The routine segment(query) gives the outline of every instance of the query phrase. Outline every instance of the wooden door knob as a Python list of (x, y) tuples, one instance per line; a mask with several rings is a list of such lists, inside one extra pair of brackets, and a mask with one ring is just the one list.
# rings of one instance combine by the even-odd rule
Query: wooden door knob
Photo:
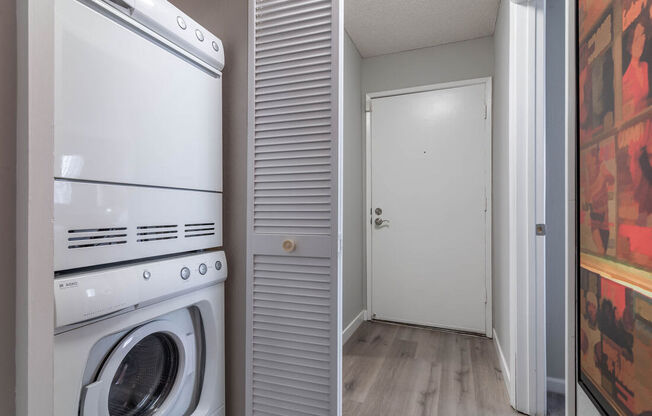
[(283, 241), (282, 246), (283, 250), (288, 253), (290, 253), (296, 250), (296, 241), (291, 239), (287, 239)]

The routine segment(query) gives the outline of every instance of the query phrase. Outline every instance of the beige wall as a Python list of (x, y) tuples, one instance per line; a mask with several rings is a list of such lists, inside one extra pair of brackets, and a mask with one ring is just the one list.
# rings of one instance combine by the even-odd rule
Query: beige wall
[(492, 36), (477, 39), (438, 46), (362, 59), (362, 91), (366, 93), (430, 85), (440, 83), (472, 79), (491, 76), (494, 70), (494, 44)]
[(16, 134), (16, 1), (0, 1), (0, 74), (0, 196), (0, 267), (1, 273), (0, 311), (0, 415), (14, 415), (14, 399), (15, 385), (14, 377), (15, 369), (14, 351), (15, 347), (15, 227)]
[(174, 4), (223, 40), (225, 52), (224, 87), (223, 131), (224, 136), (224, 242), (228, 260), (229, 274), (226, 286), (226, 384), (227, 416), (244, 416), (245, 392), (245, 291), (247, 156), (248, 49), (247, 44), (248, 28), (247, 20), (248, 2), (243, 0), (171, 0)]
[(342, 286), (342, 325), (344, 329), (357, 317), (364, 308), (366, 294), (362, 291), (365, 285), (365, 227), (363, 222), (364, 200), (364, 147), (363, 124), (363, 101), (360, 93), (361, 89), (361, 70), (362, 58), (348, 35), (345, 33), (344, 46), (344, 93), (343, 102), (344, 108), (343, 125), (343, 227)]
[(493, 319), (494, 329), (508, 366), (511, 352), (510, 327), (510, 270), (509, 251), (510, 247), (509, 176), (509, 28), (509, 0), (502, 0), (500, 6), (494, 38), (495, 46), (495, 74), (493, 82), (493, 216), (492, 257), (493, 269), (492, 274), (493, 282), (492, 286), (493, 294)]

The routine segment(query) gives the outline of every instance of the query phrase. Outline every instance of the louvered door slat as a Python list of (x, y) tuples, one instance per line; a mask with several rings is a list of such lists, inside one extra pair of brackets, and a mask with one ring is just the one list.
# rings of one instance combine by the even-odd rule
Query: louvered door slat
[[(338, 240), (340, 225), (338, 219), (339, 134), (341, 77), (339, 44), (342, 38), (339, 2), (332, 0), (251, 0), (250, 39), (249, 195), (247, 294), (248, 294), (247, 411), (247, 416), (336, 416), (340, 407), (339, 325)], [(297, 246), (292, 252), (283, 251), (282, 245), (284, 240), (293, 240)]]
[(261, 76), (261, 74), (277, 73), (278, 74), (288, 75), (292, 71), (299, 71), (305, 68), (319, 68), (324, 64), (328, 65), (330, 61), (330, 54), (325, 54), (326, 58), (316, 58), (304, 60), (303, 62), (293, 62), (289, 63), (285, 62), (281, 62), (275, 65), (270, 65), (263, 67), (256, 67), (255, 74), (257, 76)]
[(259, 16), (265, 16), (267, 11), (269, 10), (273, 13), (277, 13), (281, 11), (294, 9), (308, 6), (316, 4), (324, 3), (320, 0), (286, 0), (281, 3), (273, 4), (273, 8), (269, 7), (270, 5), (266, 2), (259, 5), (258, 8), (259, 12), (258, 13)]
[(291, 41), (299, 39), (309, 39), (316, 36), (328, 34), (330, 38), (330, 25), (328, 23), (316, 27), (312, 25), (308, 26), (306, 29), (271, 35), (265, 35), (257, 37), (259, 47), (264, 47), (264, 45), (274, 44), (278, 42)]
[(322, 48), (310, 48), (312, 49), (303, 48), (303, 50), (297, 51), (292, 55), (288, 54), (278, 57), (272, 54), (267, 57), (260, 57), (256, 58), (255, 65), (256, 69), (262, 68), (267, 69), (281, 65), (305, 63), (312, 60), (316, 60), (320, 58), (326, 58), (331, 56), (330, 51), (326, 46)]
[(261, 17), (257, 25), (258, 31), (270, 28), (274, 28), (283, 27), (287, 28), (292, 26), (292, 25), (305, 23), (323, 18), (328, 18), (330, 14), (327, 6), (313, 6), (312, 8), (286, 13), (280, 13), (274, 16)]

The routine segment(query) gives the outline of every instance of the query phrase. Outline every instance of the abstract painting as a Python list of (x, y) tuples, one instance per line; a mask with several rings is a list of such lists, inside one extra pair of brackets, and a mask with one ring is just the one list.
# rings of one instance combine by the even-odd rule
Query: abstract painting
[(578, 366), (580, 384), (602, 413), (607, 415), (652, 416), (652, 88), (652, 0), (578, 0), (578, 145), (579, 206), (578, 213), (580, 256), (578, 291)]

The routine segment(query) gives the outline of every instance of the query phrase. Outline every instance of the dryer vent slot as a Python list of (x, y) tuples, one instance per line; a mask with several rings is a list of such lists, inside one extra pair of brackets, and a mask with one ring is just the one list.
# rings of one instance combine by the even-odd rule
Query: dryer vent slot
[(105, 228), (83, 229), (74, 229), (68, 230), (68, 234), (81, 233), (104, 232), (121, 231), (125, 231), (128, 229), (125, 227), (115, 227), (111, 228)]
[(104, 228), (72, 229), (67, 231), (69, 235), (68, 240), (69, 243), (68, 248), (70, 249), (87, 248), (126, 244), (127, 240), (126, 227), (108, 227)]
[(176, 236), (167, 236), (157, 237), (141, 238), (137, 239), (137, 242), (148, 242), (166, 240), (176, 239), (179, 238), (175, 235)]
[(147, 226), (138, 226), (137, 229), (138, 230), (137, 235), (137, 242), (149, 242), (167, 240), (178, 239), (178, 232), (177, 225), (149, 225)]
[(185, 238), (189, 238), (215, 235), (215, 223), (197, 223), (193, 224), (185, 224)]

